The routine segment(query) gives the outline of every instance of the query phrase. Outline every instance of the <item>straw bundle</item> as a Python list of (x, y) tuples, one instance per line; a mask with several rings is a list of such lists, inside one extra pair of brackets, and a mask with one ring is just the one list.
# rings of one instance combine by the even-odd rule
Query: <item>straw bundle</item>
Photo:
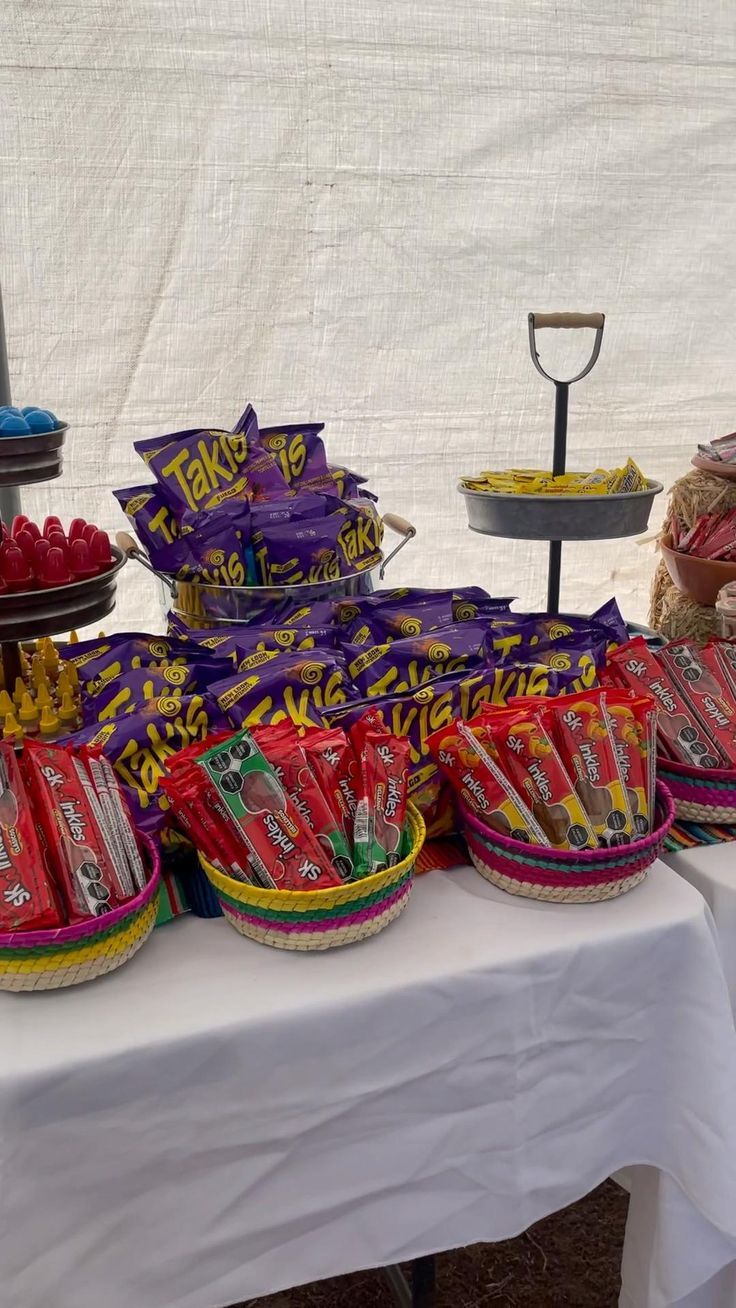
[[(653, 579), (650, 597), (649, 625), (668, 639), (690, 637), (703, 642), (716, 632), (716, 617), (714, 608), (700, 606), (684, 594), (674, 585), (664, 562), (660, 559)], [(669, 535), (674, 521), (684, 522), (689, 528), (704, 513), (736, 507), (736, 482), (731, 482), (694, 468), (675, 483), (670, 491), (668, 506), (660, 535)]]

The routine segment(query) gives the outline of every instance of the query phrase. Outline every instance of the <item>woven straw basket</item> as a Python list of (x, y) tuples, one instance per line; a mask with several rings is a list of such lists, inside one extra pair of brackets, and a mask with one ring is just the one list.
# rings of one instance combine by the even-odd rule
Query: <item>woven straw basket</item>
[(633, 888), (643, 880), (650, 865), (661, 853), (664, 840), (674, 819), (674, 806), (666, 787), (657, 783), (656, 828), (648, 836), (624, 846), (572, 852), (530, 845), (504, 836), (488, 828), (466, 809), (462, 813), (462, 827), (473, 863), (484, 878), (509, 893), (536, 899), (567, 903), (592, 902), (614, 898)]
[(17, 992), (55, 989), (74, 985), (97, 978), (120, 967), (138, 951), (152, 931), (156, 920), (160, 867), (159, 852), (148, 838), (140, 837), (143, 851), (151, 870), (148, 884), (133, 900), (101, 917), (53, 930), (0, 933), (0, 990)]
[(291, 891), (259, 888), (221, 874), (200, 855), (202, 865), (215, 890), (226, 918), (239, 933), (264, 944), (287, 950), (323, 950), (361, 940), (379, 932), (398, 916), (407, 904), (412, 889), (415, 862), (424, 842), (425, 828), (423, 820), (415, 807), (409, 803), (407, 816), (412, 842), (410, 854), (393, 867), (339, 887), (312, 891)]
[(676, 817), (682, 821), (720, 825), (736, 825), (736, 769), (701, 769), (659, 757), (657, 761), (657, 773), (671, 793), (674, 802)]

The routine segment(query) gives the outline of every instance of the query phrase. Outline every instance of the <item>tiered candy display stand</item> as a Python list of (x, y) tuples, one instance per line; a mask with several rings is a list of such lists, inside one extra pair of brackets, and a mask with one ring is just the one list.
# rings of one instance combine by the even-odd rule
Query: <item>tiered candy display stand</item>
[[(100, 621), (114, 609), (118, 573), (126, 561), (123, 551), (112, 545), (113, 565), (101, 575), (57, 587), (0, 594), (0, 643), (6, 685), (13, 686), (21, 671), (19, 642), (57, 634)], [(61, 424), (53, 432), (30, 436), (0, 436), (0, 519), (8, 525), (21, 510), (19, 487), (50, 481), (61, 476), (66, 424)], [(11, 405), (11, 397), (2, 303), (0, 298), (0, 405)]]
[[(662, 483), (649, 480), (645, 489), (639, 491), (599, 495), (497, 494), (458, 487), (465, 497), (470, 529), (482, 534), (510, 539), (547, 540), (549, 544), (547, 610), (551, 615), (559, 612), (562, 541), (609, 540), (636, 535), (646, 530), (654, 496), (662, 491)], [(555, 386), (555, 415), (552, 471), (555, 476), (566, 472), (568, 403), (570, 386), (590, 373), (600, 353), (605, 319), (603, 313), (528, 313), (530, 355), (538, 372)], [(536, 331), (542, 329), (593, 329), (595, 333), (593, 348), (586, 364), (574, 377), (564, 380), (552, 376), (542, 367), (537, 349)]]

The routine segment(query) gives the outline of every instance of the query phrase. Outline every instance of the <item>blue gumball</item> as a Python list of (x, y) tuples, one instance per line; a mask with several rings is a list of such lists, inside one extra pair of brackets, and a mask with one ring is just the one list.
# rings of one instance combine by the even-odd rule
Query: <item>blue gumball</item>
[(31, 432), (36, 434), (47, 433), (55, 430), (57, 423), (54, 415), (47, 411), (39, 409), (29, 409), (25, 411), (25, 419)]
[(14, 436), (31, 434), (31, 428), (23, 417), (12, 413), (8, 413), (0, 418), (0, 435), (12, 435)]

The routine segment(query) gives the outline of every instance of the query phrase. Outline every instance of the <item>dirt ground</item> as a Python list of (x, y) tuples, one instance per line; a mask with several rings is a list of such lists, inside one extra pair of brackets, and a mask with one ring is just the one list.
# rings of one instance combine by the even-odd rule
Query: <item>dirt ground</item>
[[(628, 1197), (613, 1181), (607, 1181), (583, 1200), (535, 1225), (520, 1237), (494, 1245), (478, 1245), (440, 1255), (437, 1260), (438, 1283), (437, 1308), (616, 1308), (620, 1285), (619, 1271)], [(393, 1308), (394, 1301), (381, 1273), (374, 1271), (334, 1279), (245, 1303), (237, 1308)]]

